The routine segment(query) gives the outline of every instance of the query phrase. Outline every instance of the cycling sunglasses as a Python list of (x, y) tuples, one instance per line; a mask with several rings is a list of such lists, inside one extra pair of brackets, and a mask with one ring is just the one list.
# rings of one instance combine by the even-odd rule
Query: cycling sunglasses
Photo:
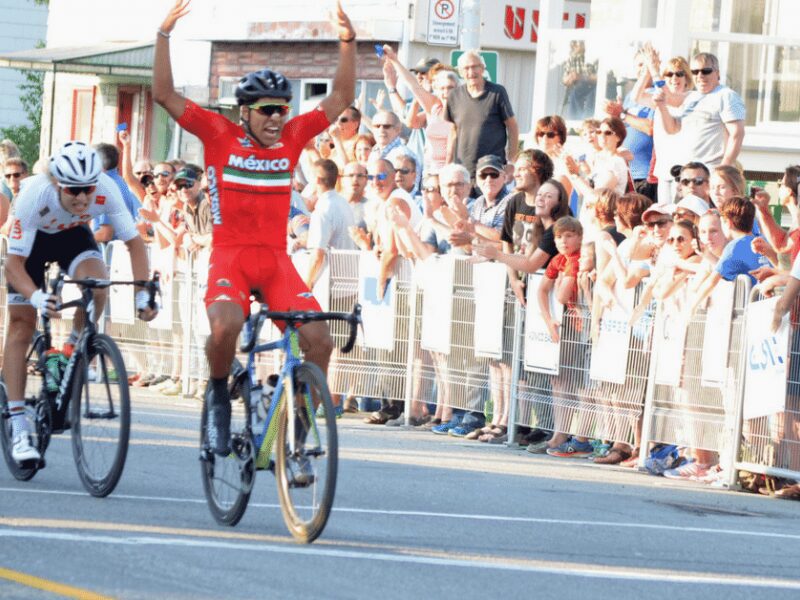
[(371, 181), (377, 180), (378, 181), (384, 181), (388, 178), (386, 173), (379, 173), (377, 174), (371, 174), (367, 175), (368, 180)]
[(89, 185), (87, 186), (63, 186), (62, 189), (68, 194), (72, 196), (78, 196), (82, 193), (84, 193), (88, 196), (92, 194), (96, 189), (97, 186), (93, 185)]
[(262, 115), (269, 117), (277, 113), (282, 117), (288, 115), (291, 109), (291, 105), (285, 104), (263, 103), (265, 104), (257, 104), (249, 105), (250, 109), (255, 111)]

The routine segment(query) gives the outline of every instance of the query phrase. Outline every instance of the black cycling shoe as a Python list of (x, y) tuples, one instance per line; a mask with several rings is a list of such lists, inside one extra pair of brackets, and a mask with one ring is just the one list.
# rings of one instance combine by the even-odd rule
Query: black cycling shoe
[(206, 392), (206, 401), (208, 409), (206, 428), (206, 442), (210, 450), (215, 454), (222, 456), (228, 456), (231, 452), (230, 434), (231, 416), (231, 405), (226, 393), (224, 398), (216, 398), (213, 392), (213, 388), (209, 385)]

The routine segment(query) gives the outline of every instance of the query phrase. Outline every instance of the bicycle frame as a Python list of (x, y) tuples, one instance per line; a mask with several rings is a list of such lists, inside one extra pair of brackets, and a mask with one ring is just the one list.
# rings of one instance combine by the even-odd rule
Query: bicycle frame
[[(283, 364), (279, 376), (277, 384), (273, 392), (273, 398), (267, 415), (260, 432), (253, 432), (255, 449), (259, 452), (265, 440), (270, 436), (268, 447), (263, 449), (271, 454), (277, 426), (270, 428), (281, 406), (280, 400), (286, 384), (287, 410), (287, 415), (295, 415), (295, 407), (294, 371), (301, 364), (298, 328), (288, 323), (281, 339), (261, 344), (256, 344), (248, 354), (246, 369), (250, 380), (251, 390), (255, 388), (257, 381), (255, 373), (255, 362), (257, 354), (280, 349), (284, 356)], [(291, 417), (288, 421), (288, 436), (291, 453), (295, 451), (295, 420)], [(313, 406), (307, 408), (309, 418), (317, 443), (319, 443), (319, 437), (314, 414)]]

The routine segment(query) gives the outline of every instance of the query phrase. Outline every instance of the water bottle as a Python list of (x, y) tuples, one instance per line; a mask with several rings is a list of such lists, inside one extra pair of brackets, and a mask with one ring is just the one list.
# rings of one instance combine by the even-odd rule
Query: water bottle
[(58, 391), (60, 385), (63, 367), (62, 366), (65, 362), (65, 357), (60, 351), (54, 348), (50, 348), (46, 353), (45, 366), (45, 383), (47, 391), (53, 393)]

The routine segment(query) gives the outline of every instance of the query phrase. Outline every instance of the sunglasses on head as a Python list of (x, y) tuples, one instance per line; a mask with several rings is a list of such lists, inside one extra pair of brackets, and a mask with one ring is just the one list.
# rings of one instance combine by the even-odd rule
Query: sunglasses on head
[(670, 71), (666, 72), (663, 74), (664, 78), (670, 78), (674, 76), (680, 78), (685, 77), (685, 71), (680, 70), (682, 71), (676, 71), (672, 72)]
[(194, 186), (196, 182), (196, 180), (182, 180), (182, 181), (175, 184), (175, 186), (177, 190), (188, 189)]
[(708, 181), (708, 179), (703, 177), (695, 177), (693, 178), (684, 178), (680, 179), (680, 183), (685, 186), (692, 184), (697, 185), (702, 185)]
[(541, 132), (537, 132), (537, 137), (546, 137), (551, 139), (556, 137), (559, 135), (555, 132), (551, 131), (539, 131)]
[(387, 173), (380, 173), (376, 174), (371, 174), (367, 175), (368, 180), (371, 181), (377, 180), (378, 181), (385, 181), (387, 177)]
[(95, 191), (96, 187), (95, 185), (90, 185), (88, 186), (66, 186), (62, 188), (66, 193), (72, 196), (78, 196), (82, 193), (86, 194), (87, 196), (91, 194)]
[(678, 219), (692, 219), (696, 216), (693, 212), (685, 210), (676, 210), (674, 214)]
[(269, 117), (277, 113), (282, 117), (288, 115), (291, 109), (290, 105), (286, 104), (264, 103), (266, 104), (257, 104), (249, 105), (250, 109), (255, 111), (262, 115)]
[(687, 240), (685, 239), (688, 239), (681, 235), (677, 235), (679, 236), (671, 237), (671, 236), (667, 238), (666, 242), (671, 245), (677, 242), (677, 243), (681, 244)]
[(645, 224), (647, 228), (652, 229), (656, 227), (662, 227), (672, 222), (670, 219), (664, 218), (666, 219), (661, 219), (648, 222)]
[(172, 176), (174, 174), (170, 171), (159, 171), (161, 172), (154, 173), (154, 177), (160, 177), (164, 178)]
[(700, 74), (705, 75), (709, 75), (714, 72), (714, 69), (710, 67), (704, 67), (706, 68), (695, 69), (691, 69), (691, 73), (695, 76), (699, 75)]
[(17, 173), (6, 173), (5, 176), (6, 179), (10, 179), (12, 178), (17, 179), (19, 178), (24, 174), (20, 172)]
[(491, 170), (493, 171), (485, 171), (478, 174), (478, 178), (482, 180), (486, 179), (487, 178), (495, 179), (499, 178), (500, 174), (496, 171)]

